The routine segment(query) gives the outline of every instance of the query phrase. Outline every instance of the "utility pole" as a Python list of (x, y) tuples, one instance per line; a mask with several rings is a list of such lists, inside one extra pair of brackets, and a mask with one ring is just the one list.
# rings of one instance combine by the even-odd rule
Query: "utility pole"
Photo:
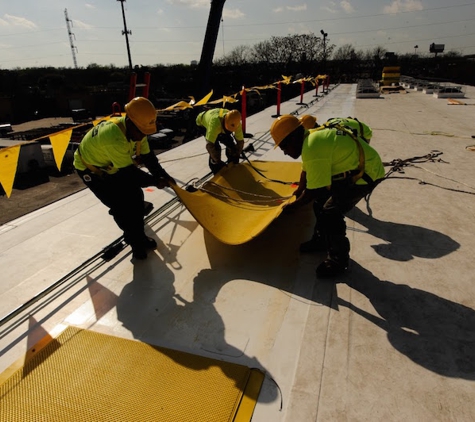
[(67, 10), (66, 8), (64, 11), (66, 22), (69, 37), (70, 43), (73, 59), (74, 66), (77, 70), (77, 64), (75, 52), (77, 51), (77, 49), (74, 45), (73, 40), (74, 35), (71, 30), (72, 22), (68, 17)]
[(322, 30), (319, 32), (322, 34), (323, 38), (323, 69), (325, 74), (326, 72), (326, 39), (328, 35), (328, 33), (327, 33)]
[(131, 72), (133, 69), (131, 57), (129, 42), (128, 37), (129, 34), (132, 35), (132, 31), (127, 30), (126, 20), (125, 15), (123, 2), (127, 0), (116, 0), (121, 2), (122, 16), (123, 16), (124, 30), (122, 31), (122, 35), (125, 35), (127, 51), (128, 54), (129, 68)]
[(200, 61), (198, 67), (198, 75), (200, 95), (206, 94), (210, 88), (210, 78), (212, 63), (216, 45), (217, 38), (219, 33), (219, 28), (222, 17), (222, 13), (224, 6), (226, 0), (211, 0), (211, 4), (209, 17), (202, 49)]

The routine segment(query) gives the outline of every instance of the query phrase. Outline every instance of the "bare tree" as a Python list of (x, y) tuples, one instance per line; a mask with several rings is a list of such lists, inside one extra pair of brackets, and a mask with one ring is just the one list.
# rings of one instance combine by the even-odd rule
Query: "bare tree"
[(367, 60), (374, 60), (379, 61), (384, 59), (387, 52), (387, 51), (384, 47), (380, 46), (377, 46), (371, 50), (367, 50), (365, 53), (365, 57), (363, 57)]
[(333, 60), (347, 61), (352, 60), (362, 60), (365, 54), (363, 51), (356, 51), (354, 47), (350, 44), (344, 44), (336, 50), (333, 56)]
[(224, 56), (214, 61), (215, 65), (220, 65), (227, 66), (225, 65), (234, 66), (239, 66), (251, 62), (252, 48), (246, 45), (241, 45), (234, 48), (231, 52)]
[(287, 64), (291, 62), (318, 61), (322, 59), (324, 55), (329, 58), (334, 48), (334, 45), (330, 45), (327, 40), (326, 50), (324, 53), (322, 38), (312, 34), (296, 34), (283, 37), (271, 37), (271, 40), (260, 42), (254, 46), (251, 57), (253, 61), (260, 62), (265, 61), (271, 63), (283, 63)]

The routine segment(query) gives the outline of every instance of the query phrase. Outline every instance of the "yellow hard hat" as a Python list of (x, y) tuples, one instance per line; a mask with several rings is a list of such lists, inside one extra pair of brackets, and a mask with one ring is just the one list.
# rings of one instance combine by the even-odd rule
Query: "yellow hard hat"
[(125, 105), (125, 111), (127, 115), (130, 119), (135, 125), (143, 134), (148, 135), (155, 133), (157, 131), (156, 122), (157, 111), (151, 101), (146, 98), (142, 97), (135, 97), (130, 102)]
[(238, 128), (241, 123), (241, 113), (237, 110), (232, 110), (225, 114), (224, 121), (224, 125), (227, 131), (233, 132)]
[(317, 120), (317, 118), (313, 116), (309, 115), (302, 115), (299, 120), (304, 128), (308, 130), (308, 129), (312, 129), (315, 127)]
[(298, 118), (293, 115), (287, 114), (279, 117), (274, 121), (270, 129), (270, 133), (275, 143), (275, 148), (290, 134), (302, 124), (302, 123)]

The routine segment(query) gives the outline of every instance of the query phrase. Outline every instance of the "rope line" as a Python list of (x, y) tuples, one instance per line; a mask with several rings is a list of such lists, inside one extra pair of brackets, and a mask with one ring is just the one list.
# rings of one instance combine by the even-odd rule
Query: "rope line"
[[(213, 196), (231, 200), (236, 202), (243, 203), (253, 203), (257, 202), (262, 203), (281, 202), (284, 200), (289, 199), (293, 196), (281, 197), (274, 197), (267, 195), (257, 194), (221, 185), (214, 182), (206, 182), (200, 187), (193, 186), (200, 190)], [(253, 196), (260, 199), (253, 199), (251, 200), (247, 199), (235, 198), (228, 195), (224, 193), (219, 193), (205, 188), (206, 185), (214, 186), (222, 189), (231, 191), (246, 195)]]
[[(441, 186), (415, 177), (401, 176), (393, 176), (394, 173), (405, 174), (404, 167), (412, 167), (424, 170), (436, 176), (465, 186), (475, 191), (475, 188), (462, 182), (449, 178), (443, 176), (420, 166), (414, 165), (417, 164), (428, 162), (450, 163), (438, 157), (444, 153), (436, 149), (431, 151), (431, 152), (423, 156), (417, 156), (406, 159), (395, 159), (390, 162), (382, 162), (385, 167), (389, 166), (391, 167), (386, 173), (381, 181), (388, 179), (397, 179), (416, 180), (422, 185), (427, 185), (454, 192), (463, 193), (473, 195), (475, 195), (475, 192), (472, 192), (459, 189)], [(372, 211), (369, 202), (372, 192), (365, 197), (366, 206), (369, 214), (372, 215)]]

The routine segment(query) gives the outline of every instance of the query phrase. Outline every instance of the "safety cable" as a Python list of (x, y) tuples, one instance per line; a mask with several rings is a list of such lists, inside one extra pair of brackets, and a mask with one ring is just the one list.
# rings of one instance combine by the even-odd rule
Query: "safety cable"
[[(404, 167), (412, 167), (424, 170), (436, 176), (450, 181), (456, 183), (461, 184), (475, 191), (475, 188), (462, 182), (442, 176), (423, 167), (415, 165), (420, 163), (431, 162), (450, 163), (438, 157), (444, 153), (438, 150), (431, 150), (428, 154), (421, 156), (417, 156), (405, 159), (395, 159), (389, 162), (382, 162), (385, 167), (390, 166), (391, 168), (387, 171), (385, 175), (381, 180), (382, 181), (390, 179), (397, 179), (416, 180), (422, 185), (427, 185), (439, 188), (445, 190), (473, 195), (475, 195), (475, 192), (441, 186), (431, 182), (427, 182), (419, 178), (406, 176), (392, 176), (396, 173), (404, 174)], [(365, 198), (367, 209), (371, 217), (372, 213), (369, 203), (370, 198), (373, 192), (372, 190)]]
[[(124, 237), (122, 235), (100, 251), (80, 264), (74, 269), (52, 284), (47, 287), (6, 315), (0, 319), (0, 328), (8, 322), (28, 309), (47, 295), (63, 285), (91, 265), (100, 260), (102, 260), (101, 266), (103, 262), (108, 262), (127, 246), (124, 241)], [(144, 223), (148, 223), (150, 220), (155, 219), (158, 215), (162, 215), (154, 222), (156, 223), (166, 217), (165, 211), (173, 212), (175, 208), (171, 209), (173, 205), (179, 205), (180, 203), (178, 196), (173, 198), (144, 219)], [(205, 180), (211, 174), (209, 173), (201, 179)], [(78, 283), (77, 279), (70, 287)], [(0, 337), (4, 334), (1, 332)]]
[[(107, 246), (61, 278), (38, 293), (33, 297), (0, 319), (0, 327), (1, 327), (23, 312), (28, 309), (44, 297), (64, 284), (73, 277), (78, 274), (86, 267), (100, 259), (106, 262), (112, 260), (122, 250), (127, 246), (122, 235)], [(175, 197), (144, 219), (145, 223), (149, 222), (152, 218), (168, 209), (173, 205), (180, 202), (179, 198)], [(294, 184), (299, 182), (286, 182), (269, 178), (263, 174), (253, 166), (246, 155), (242, 152), (242, 157), (246, 159), (253, 170), (269, 181), (289, 185)], [(161, 163), (176, 161), (192, 158), (209, 154), (206, 152), (174, 159), (162, 160), (158, 160)], [(184, 189), (191, 191), (195, 189), (190, 181), (184, 185)], [(213, 174), (210, 172), (198, 180), (205, 182)], [(291, 114), (298, 114), (303, 108), (309, 108), (306, 103)], [(309, 103), (311, 105), (319, 99), (315, 99)], [(270, 133), (267, 130), (262, 136)], [(74, 127), (86, 126), (85, 124)], [(255, 151), (251, 143), (252, 148), (251, 151)], [(286, 198), (278, 198), (281, 199), (288, 199)], [(0, 332), (0, 337), (3, 335)], [(77, 280), (73, 285), (78, 282)]]
[[(286, 199), (289, 199), (293, 196), (279, 197), (275, 197), (268, 195), (255, 194), (250, 192), (237, 189), (229, 187), (213, 182), (207, 182), (199, 188), (202, 191), (211, 195), (231, 200), (236, 202), (249, 203), (260, 202), (264, 203), (275, 202), (281, 202)], [(223, 193), (219, 193), (205, 188), (203, 187), (207, 185), (218, 187), (218, 188), (235, 192), (251, 196), (257, 197), (263, 199), (255, 199), (249, 200), (234, 198), (230, 196)]]
[(246, 155), (242, 151), (241, 155), (249, 164), (252, 169), (261, 176), (265, 178), (267, 180), (271, 182), (278, 183), (286, 185), (292, 185), (297, 183), (299, 182), (286, 182), (281, 180), (273, 179), (272, 179), (268, 177), (255, 167), (253, 165)]

